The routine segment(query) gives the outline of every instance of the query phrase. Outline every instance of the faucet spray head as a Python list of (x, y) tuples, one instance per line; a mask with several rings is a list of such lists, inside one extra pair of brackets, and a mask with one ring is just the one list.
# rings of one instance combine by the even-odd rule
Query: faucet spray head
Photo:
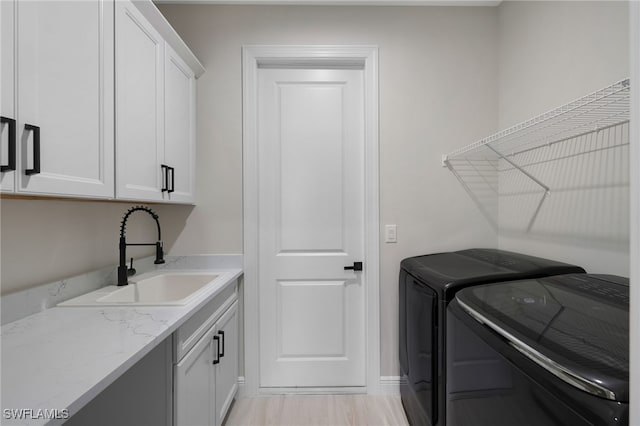
[(154, 262), (154, 264), (164, 264), (165, 262), (164, 258), (163, 257), (164, 253), (163, 252), (163, 245), (161, 241), (156, 242), (156, 258)]

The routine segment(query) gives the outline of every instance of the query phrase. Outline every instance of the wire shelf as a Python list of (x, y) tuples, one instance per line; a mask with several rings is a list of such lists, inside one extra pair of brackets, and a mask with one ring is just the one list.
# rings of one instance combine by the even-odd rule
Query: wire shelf
[[(535, 200), (531, 202), (527, 232), (531, 229), (547, 197), (552, 189), (545, 173), (541, 173), (539, 162), (552, 163), (561, 156), (567, 157), (566, 149), (558, 148), (563, 145), (570, 145), (571, 155), (592, 155), (597, 152), (614, 148), (628, 146), (628, 136), (624, 138), (620, 126), (628, 125), (630, 117), (630, 79), (625, 79), (574, 101), (487, 137), (443, 156), (443, 165), (450, 169), (489, 221), (497, 228), (500, 208), (498, 200), (505, 193), (500, 190), (508, 187), (513, 194), (513, 184), (509, 182), (517, 176), (524, 179), (517, 190), (521, 193), (535, 194)], [(602, 134), (605, 141), (597, 144), (590, 142)], [(540, 157), (538, 163), (530, 159), (535, 157)]]

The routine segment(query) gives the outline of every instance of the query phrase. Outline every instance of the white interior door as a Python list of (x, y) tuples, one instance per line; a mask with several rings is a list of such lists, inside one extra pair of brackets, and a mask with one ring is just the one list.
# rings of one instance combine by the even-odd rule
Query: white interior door
[(284, 69), (262, 68), (258, 70), (258, 143), (259, 255), (260, 387), (350, 387), (365, 386), (365, 310), (364, 305), (366, 278), (363, 272), (348, 271), (343, 268), (364, 260), (364, 100), (363, 69)]

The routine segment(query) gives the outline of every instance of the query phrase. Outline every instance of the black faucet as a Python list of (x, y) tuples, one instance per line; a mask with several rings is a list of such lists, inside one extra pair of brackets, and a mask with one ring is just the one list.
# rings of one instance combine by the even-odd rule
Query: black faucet
[[(126, 261), (126, 246), (156, 246), (156, 258), (154, 262), (156, 264), (161, 264), (165, 263), (163, 256), (163, 244), (161, 240), (161, 230), (157, 214), (147, 207), (141, 206), (136, 206), (129, 209), (124, 216), (122, 220), (120, 230), (119, 251), (118, 286), (123, 286), (128, 284), (128, 276), (135, 274), (135, 269), (133, 269), (133, 258), (131, 262), (131, 268), (127, 268)], [(158, 232), (157, 243), (126, 243), (125, 235), (126, 227), (126, 223), (130, 215), (137, 211), (143, 211), (148, 213), (152, 216), (156, 223)]]

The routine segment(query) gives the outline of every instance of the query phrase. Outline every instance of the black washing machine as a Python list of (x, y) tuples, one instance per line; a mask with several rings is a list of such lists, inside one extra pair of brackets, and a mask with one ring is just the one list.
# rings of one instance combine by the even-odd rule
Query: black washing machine
[(412, 425), (438, 426), (446, 424), (446, 374), (445, 365), (446, 307), (458, 290), (471, 286), (488, 283), (571, 273), (585, 273), (580, 267), (545, 259), (494, 249), (470, 249), (461, 251), (433, 254), (408, 258), (402, 261), (399, 280), (399, 350), (401, 377), (400, 384), (402, 402), (409, 421)]
[(458, 293), (448, 307), (447, 360), (447, 424), (451, 426), (628, 426), (629, 400), (629, 295), (628, 278), (579, 274), (544, 278), (491, 284), (465, 289)]

